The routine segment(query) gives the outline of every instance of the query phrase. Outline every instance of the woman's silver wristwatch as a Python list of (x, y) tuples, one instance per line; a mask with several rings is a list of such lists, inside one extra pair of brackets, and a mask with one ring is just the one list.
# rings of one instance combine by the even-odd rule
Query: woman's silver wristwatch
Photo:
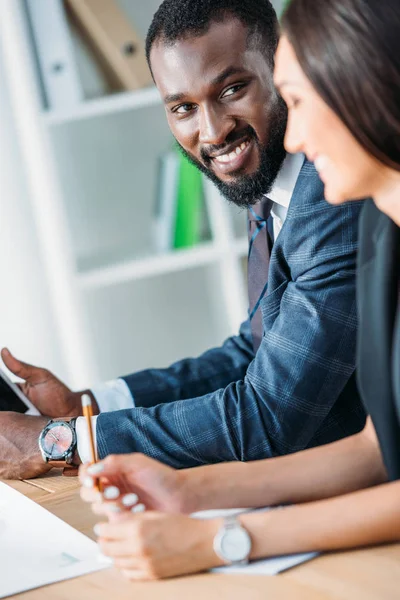
[(219, 558), (229, 565), (236, 564), (247, 564), (250, 554), (252, 546), (251, 538), (248, 532), (240, 523), (236, 515), (225, 516), (223, 525), (214, 537), (213, 547), (215, 552)]

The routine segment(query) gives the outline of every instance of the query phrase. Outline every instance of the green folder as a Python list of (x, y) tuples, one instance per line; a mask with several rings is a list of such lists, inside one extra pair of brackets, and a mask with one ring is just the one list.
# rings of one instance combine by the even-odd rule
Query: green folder
[(199, 170), (183, 155), (179, 152), (179, 177), (177, 195), (176, 216), (174, 242), (174, 248), (182, 248), (194, 246), (201, 241), (202, 217), (204, 203), (203, 192), (202, 176)]

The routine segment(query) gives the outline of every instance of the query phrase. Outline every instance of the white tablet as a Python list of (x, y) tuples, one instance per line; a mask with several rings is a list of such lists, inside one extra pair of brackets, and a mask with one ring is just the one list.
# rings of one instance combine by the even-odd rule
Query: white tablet
[(0, 368), (0, 411), (11, 411), (33, 415), (39, 415), (40, 413), (36, 408), (22, 392), (17, 385), (10, 380), (4, 372)]

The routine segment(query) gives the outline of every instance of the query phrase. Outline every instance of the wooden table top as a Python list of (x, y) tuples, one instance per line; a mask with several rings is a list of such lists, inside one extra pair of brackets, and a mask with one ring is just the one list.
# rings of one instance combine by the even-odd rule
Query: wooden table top
[[(323, 600), (398, 600), (400, 596), (400, 543), (353, 551), (327, 554), (273, 577), (265, 576), (205, 574), (154, 582), (127, 582), (115, 569), (109, 569), (14, 596), (20, 600), (133, 600), (181, 600), (198, 600), (206, 598), (212, 600)], [(35, 480), (6, 482), (68, 523), (93, 539), (93, 526), (97, 519), (88, 506), (80, 500), (77, 479), (63, 477), (54, 471), (46, 476)]]

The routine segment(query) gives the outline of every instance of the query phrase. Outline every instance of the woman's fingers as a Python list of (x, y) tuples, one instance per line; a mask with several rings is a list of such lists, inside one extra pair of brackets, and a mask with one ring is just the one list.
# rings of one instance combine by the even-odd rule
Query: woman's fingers
[(101, 551), (104, 555), (115, 559), (124, 558), (137, 560), (141, 557), (142, 551), (140, 540), (140, 536), (138, 536), (137, 517), (126, 515), (114, 521), (104, 522), (96, 524), (93, 529), (98, 538), (98, 543)]
[(92, 510), (95, 514), (108, 516), (111, 515), (119, 514), (124, 510), (120, 506), (116, 504), (111, 502), (105, 503), (100, 500), (92, 504)]
[(128, 556), (126, 557), (119, 557), (114, 559), (113, 564), (114, 567), (121, 570), (136, 570), (141, 568), (142, 564), (142, 560), (132, 556)]
[(111, 500), (111, 501), (115, 500), (120, 497), (121, 493), (118, 487), (114, 486), (108, 486), (103, 489), (102, 495), (104, 500)]
[(130, 541), (129, 539), (125, 539), (116, 541), (111, 541), (101, 538), (98, 540), (98, 544), (102, 553), (104, 555), (114, 559), (132, 556), (132, 551)]
[(83, 478), (83, 483), (80, 494), (83, 500), (92, 504), (92, 509), (95, 514), (104, 515), (130, 511), (134, 513), (145, 511), (145, 506), (139, 502), (139, 497), (136, 493), (121, 494), (119, 489), (115, 486), (109, 486), (104, 488), (102, 493), (97, 492), (91, 485), (91, 478)]
[(112, 559), (115, 567), (119, 569), (130, 579), (151, 580), (199, 571), (207, 569), (214, 565), (215, 558), (212, 549), (212, 541), (222, 522), (221, 520), (211, 520), (209, 524), (184, 516), (151, 511), (142, 515), (123, 514), (107, 522), (98, 523), (94, 529), (101, 552)]
[(128, 513), (125, 518), (111, 523), (109, 522), (102, 522), (95, 525), (93, 529), (95, 534), (103, 540), (108, 540), (110, 541), (132, 539), (135, 535), (137, 526), (136, 523), (136, 519)]
[(98, 500), (92, 503), (92, 510), (95, 514), (100, 515), (104, 515), (108, 516), (112, 514), (113, 515), (121, 513), (132, 513), (137, 514), (145, 511), (146, 509), (145, 505), (137, 501), (136, 504), (128, 506), (123, 505), (121, 502), (104, 502), (100, 496)]
[(94, 503), (101, 499), (102, 499), (101, 493), (99, 492), (94, 488), (81, 487), (80, 490), (80, 496), (82, 500), (88, 503)]
[(131, 508), (138, 504), (139, 499), (137, 494), (133, 493), (129, 493), (122, 496), (121, 501), (122, 505), (126, 508)]
[[(105, 500), (115, 500), (124, 492), (128, 493), (132, 490), (127, 489), (124, 480), (117, 474), (115, 474), (111, 477), (100, 476), (95, 473), (97, 473), (96, 469), (102, 466), (102, 463), (90, 464), (81, 465), (79, 471), (79, 477), (81, 485), (85, 488), (90, 489), (97, 487), (97, 485), (100, 481), (103, 495)], [(83, 500), (90, 501), (90, 495), (84, 493)], [(93, 474), (93, 469), (95, 470)]]
[(140, 568), (134, 569), (122, 569), (121, 571), (122, 575), (130, 581), (140, 581), (152, 579), (148, 575), (146, 571), (139, 567)]

